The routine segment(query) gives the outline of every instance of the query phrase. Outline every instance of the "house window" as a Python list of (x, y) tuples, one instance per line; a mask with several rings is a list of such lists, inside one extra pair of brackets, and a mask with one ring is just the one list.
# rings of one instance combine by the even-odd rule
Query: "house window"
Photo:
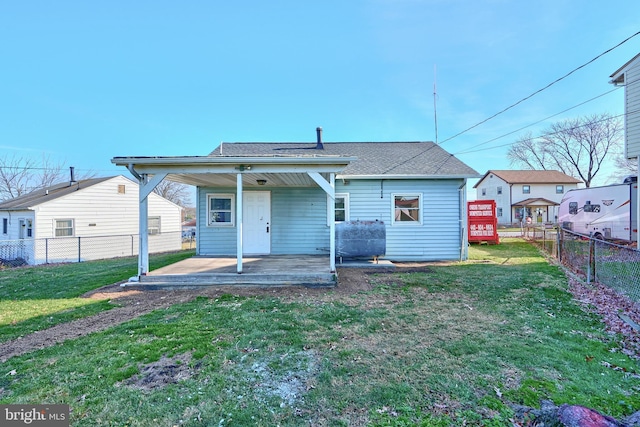
[(335, 196), (334, 208), (335, 212), (335, 221), (338, 222), (349, 221), (349, 194), (342, 194), (336, 193)]
[(563, 194), (564, 192), (564, 185), (556, 185), (556, 194)]
[(126, 190), (126, 186), (123, 184), (119, 184), (118, 187), (118, 194), (125, 194)]
[(234, 226), (235, 218), (235, 194), (207, 194), (208, 226)]
[(530, 194), (530, 185), (524, 185), (523, 184), (522, 189), (523, 194)]
[(393, 224), (421, 224), (421, 208), (422, 206), (420, 194), (395, 194), (393, 197), (394, 204), (393, 209)]
[(2, 233), (6, 235), (7, 233), (8, 235), (8, 220), (7, 218), (3, 218), (2, 225)]
[(74, 219), (62, 219), (60, 220), (55, 220), (55, 237), (69, 237), (74, 235)]
[(486, 189), (484, 188), (482, 188), (481, 192), (482, 196), (486, 196)]
[(498, 207), (497, 210), (497, 217), (502, 217), (503, 213), (503, 209), (500, 207)]
[(502, 194), (502, 186), (498, 186), (497, 189), (497, 194), (500, 195)]
[(148, 220), (148, 234), (151, 235), (155, 235), (160, 234), (161, 230), (160, 226), (161, 222), (161, 218), (159, 217), (149, 217)]

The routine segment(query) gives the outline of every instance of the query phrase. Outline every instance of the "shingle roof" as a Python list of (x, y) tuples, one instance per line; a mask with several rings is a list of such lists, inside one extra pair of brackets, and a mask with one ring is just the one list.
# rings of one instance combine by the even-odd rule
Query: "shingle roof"
[(565, 174), (559, 171), (553, 170), (489, 170), (474, 187), (475, 189), (490, 173), (500, 178), (510, 184), (576, 184), (582, 182), (582, 181)]
[(68, 182), (56, 184), (52, 186), (36, 190), (24, 195), (0, 203), (0, 210), (26, 210), (38, 205), (64, 196), (74, 192), (113, 178), (113, 176), (107, 177), (87, 179), (78, 181), (72, 185)]
[(481, 176), (476, 171), (433, 142), (323, 142), (324, 149), (316, 149), (316, 143), (223, 143), (210, 154), (210, 156), (318, 156), (344, 156), (357, 157), (356, 161), (347, 166), (341, 174), (347, 176), (380, 176), (384, 175), (450, 177), (464, 177), (473, 178)]

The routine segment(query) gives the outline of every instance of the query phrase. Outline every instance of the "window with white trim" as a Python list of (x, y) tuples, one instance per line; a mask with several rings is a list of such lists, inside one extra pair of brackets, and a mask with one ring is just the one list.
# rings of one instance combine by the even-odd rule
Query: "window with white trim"
[(503, 213), (503, 209), (500, 207), (498, 207), (497, 210), (497, 217), (502, 217)]
[(235, 194), (207, 194), (207, 221), (208, 226), (234, 226), (235, 222)]
[(2, 225), (2, 234), (8, 234), (8, 218), (3, 218)]
[(335, 199), (334, 203), (335, 221), (338, 222), (343, 222), (349, 220), (349, 193), (335, 193)]
[(564, 185), (556, 185), (556, 194), (563, 194), (564, 192)]
[(523, 185), (522, 188), (522, 193), (525, 194), (530, 194), (530, 185)]
[(157, 216), (155, 217), (148, 217), (148, 234), (151, 235), (156, 235), (161, 233), (161, 217)]
[(421, 211), (422, 209), (422, 199), (421, 194), (392, 194), (393, 206), (392, 224), (400, 225), (401, 224), (422, 224), (422, 218)]
[(497, 195), (501, 195), (502, 193), (502, 186), (498, 186), (497, 189)]
[(74, 236), (74, 219), (55, 219), (55, 237), (69, 237)]

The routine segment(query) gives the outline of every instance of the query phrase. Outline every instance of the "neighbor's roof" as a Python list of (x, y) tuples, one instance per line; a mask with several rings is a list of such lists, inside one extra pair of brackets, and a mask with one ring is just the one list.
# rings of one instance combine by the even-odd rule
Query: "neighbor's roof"
[(632, 64), (637, 60), (640, 59), (640, 52), (612, 74), (609, 77), (613, 79), (609, 82), (615, 84), (619, 84), (624, 83), (624, 74), (630, 66)]
[(481, 182), (491, 174), (495, 175), (510, 184), (576, 184), (582, 182), (582, 181), (565, 174), (559, 171), (553, 170), (489, 170), (478, 182), (473, 188), (477, 188)]
[(0, 203), (0, 210), (26, 210), (41, 204), (67, 195), (115, 177), (110, 177), (94, 178), (90, 179), (80, 180), (72, 184), (69, 181), (33, 191), (27, 194)]
[(329, 156), (357, 157), (339, 175), (345, 177), (403, 176), (475, 178), (480, 176), (476, 171), (433, 142), (323, 142), (323, 149), (316, 149), (316, 143), (252, 143), (237, 142), (233, 143), (223, 143), (210, 154), (210, 156), (312, 156), (316, 157)]

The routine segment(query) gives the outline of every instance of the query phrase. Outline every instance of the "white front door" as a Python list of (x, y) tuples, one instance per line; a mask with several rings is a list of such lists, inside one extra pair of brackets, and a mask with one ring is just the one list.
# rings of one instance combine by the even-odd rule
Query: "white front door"
[(247, 191), (243, 193), (243, 228), (242, 232), (243, 240), (243, 254), (265, 255), (270, 253), (270, 238), (271, 230), (270, 207), (270, 191)]

